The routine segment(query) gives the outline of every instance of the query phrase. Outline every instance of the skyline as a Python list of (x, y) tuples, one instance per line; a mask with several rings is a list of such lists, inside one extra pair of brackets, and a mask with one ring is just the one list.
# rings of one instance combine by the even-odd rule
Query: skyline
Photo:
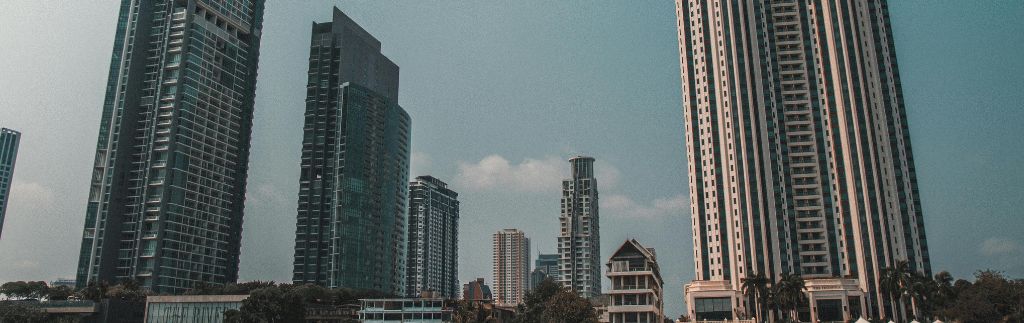
[[(530, 251), (554, 252), (555, 231), (545, 228), (557, 222), (557, 202), (549, 197), (564, 174), (564, 159), (581, 152), (598, 158), (598, 176), (602, 179), (605, 220), (602, 234), (609, 243), (651, 232), (652, 238), (641, 238), (641, 243), (658, 249), (666, 281), (667, 304), (681, 299), (681, 283), (692, 278), (688, 226), (678, 71), (672, 3), (645, 8), (597, 8), (549, 3), (550, 14), (526, 5), (511, 5), (514, 12), (537, 15), (529, 21), (545, 28), (566, 28), (580, 35), (533, 39), (532, 33), (515, 34), (506, 41), (527, 48), (519, 51), (481, 40), (513, 23), (491, 15), (482, 16), (499, 25), (466, 32), (427, 18), (422, 5), (381, 4), (386, 10), (359, 3), (341, 3), (342, 8), (387, 45), (383, 52), (403, 67), (403, 104), (408, 105), (414, 120), (414, 176), (430, 174), (449, 181), (465, 196), (464, 219), (480, 219), (461, 229), (490, 233), (502, 227), (520, 227), (540, 246)], [(1012, 276), (1024, 276), (1022, 265), (997, 259), (1021, 254), (1021, 241), (1012, 234), (1021, 227), (1019, 194), (1012, 191), (1020, 179), (1021, 143), (1014, 141), (1022, 115), (1012, 104), (1022, 101), (1019, 61), (1021, 29), (1006, 12), (1022, 12), (1019, 5), (1003, 8), (1004, 19), (951, 19), (949, 7), (943, 20), (927, 14), (932, 8), (912, 8), (904, 2), (890, 4), (922, 190), (922, 198), (935, 271), (949, 270), (959, 278), (985, 266), (1005, 270)], [(46, 48), (80, 47), (81, 54), (42, 68), (22, 52), (0, 51), (3, 59), (0, 111), (2, 125), (25, 132), (8, 224), (0, 244), (0, 258), (16, 260), (0, 270), (2, 280), (45, 279), (28, 275), (44, 270), (69, 278), (71, 267), (14, 250), (48, 241), (57, 246), (76, 240), (87, 193), (83, 190), (93, 155), (78, 148), (91, 146), (102, 101), (102, 77), (109, 54), (115, 13), (101, 12), (77, 3), (42, 2), (58, 14), (82, 9), (87, 15), (66, 20), (66, 25), (40, 27), (60, 37), (93, 31), (104, 40), (34, 44), (16, 34), (29, 26), (19, 22), (1, 33), (4, 43), (12, 39), (36, 55), (46, 55)], [(332, 2), (281, 8), (269, 3), (257, 93), (256, 122), (243, 243), (241, 279), (289, 280), (292, 232), (277, 227), (293, 228), (298, 154), (301, 95), (290, 82), (305, 70), (291, 71), (307, 54), (287, 52), (285, 30), (308, 30), (308, 22), (325, 19)], [(983, 28), (1001, 35), (999, 44), (960, 36), (961, 46), (942, 47), (914, 37), (961, 28)], [(459, 67), (468, 55), (443, 60), (444, 46), (428, 44), (438, 29), (472, 40), (456, 43), (494, 57), (468, 60), (477, 67)], [(487, 248), (460, 254), (460, 282), (488, 275)], [(38, 78), (69, 90), (68, 97), (24, 96), (40, 86), (29, 76), (30, 70), (68, 78)], [(968, 60), (978, 48), (1004, 48), (986, 54), (1004, 58), (987, 73), (970, 69), (984, 63)], [(436, 24), (423, 30), (407, 30), (411, 23), (388, 26), (392, 13), (403, 19)], [(656, 24), (657, 38), (630, 40), (628, 31), (645, 30)], [(519, 73), (503, 66), (532, 61), (528, 58), (555, 58), (553, 62), (529, 64)], [(540, 101), (518, 98), (493, 89), (508, 86), (508, 92), (532, 92)], [(969, 81), (985, 85), (966, 85), (978, 93), (965, 93), (943, 84)], [(46, 129), (55, 125), (86, 139), (50, 135)], [(459, 127), (448, 126), (454, 112), (466, 113), (468, 122)], [(556, 85), (576, 79), (594, 90), (568, 89)], [(472, 9), (444, 8), (473, 24)], [(462, 236), (461, 249), (488, 241), (477, 236)], [(600, 129), (594, 129), (571, 118), (584, 111)], [(40, 246), (56, 259), (73, 254), (65, 249)], [(0, 10), (3, 26), (11, 25), (18, 10)], [(479, 82), (492, 79), (501, 86), (478, 85), (494, 92), (486, 95), (474, 90)], [(88, 72), (57, 74), (61, 66), (88, 67)], [(963, 114), (952, 113), (979, 102), (992, 104)], [(618, 111), (622, 106), (648, 109), (640, 116)], [(565, 78), (544, 77), (546, 68), (567, 74)], [(612, 81), (587, 81), (588, 76), (620, 76)], [(476, 133), (485, 133), (490, 142), (466, 141)], [(639, 46), (634, 58), (618, 60), (634, 51), (616, 43)], [(977, 14), (978, 8), (956, 8), (956, 14)], [(503, 171), (523, 175), (525, 182), (502, 176)], [(44, 167), (49, 160), (67, 161), (56, 169)], [(592, 95), (584, 98), (565, 98), (559, 92)], [(581, 31), (593, 27), (608, 40)], [(989, 219), (969, 219), (973, 212), (988, 214)], [(648, 60), (659, 64), (637, 66), (625, 64)], [(574, 133), (571, 139), (556, 139), (560, 132)], [(521, 132), (516, 124), (533, 125), (531, 131)], [(560, 54), (578, 49), (595, 50), (588, 53)], [(253, 236), (269, 234), (267, 241), (253, 241)], [(273, 80), (286, 69), (289, 80)], [(446, 141), (469, 148), (444, 148)], [(437, 82), (441, 69), (453, 73)], [(925, 73), (936, 65), (944, 67), (941, 72)], [(89, 4), (109, 11), (115, 5)], [(465, 92), (473, 99), (450, 99)], [(301, 44), (309, 39), (301, 34), (293, 37)], [(500, 116), (484, 118), (479, 110)], [(451, 80), (468, 77), (468, 85)], [(49, 229), (36, 232), (29, 224)], [(73, 24), (82, 31), (61, 28)], [(997, 169), (995, 177), (982, 169)], [(515, 133), (532, 133), (520, 140)], [(593, 54), (602, 48), (611, 55)], [(971, 20), (982, 27), (964, 26)], [(678, 302), (668, 312), (678, 313)], [(0, 9), (11, 9), (8, 1)]]

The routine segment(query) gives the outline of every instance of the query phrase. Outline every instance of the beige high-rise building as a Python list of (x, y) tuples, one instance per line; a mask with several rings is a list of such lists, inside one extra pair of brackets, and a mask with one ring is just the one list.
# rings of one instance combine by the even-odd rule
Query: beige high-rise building
[(495, 303), (501, 306), (514, 306), (522, 303), (526, 292), (529, 288), (530, 257), (529, 248), (530, 242), (523, 232), (517, 229), (503, 229), (493, 234), (493, 277), (494, 285), (492, 291)]
[(689, 316), (694, 319), (720, 319), (754, 314), (753, 298), (742, 295), (742, 279), (761, 273), (776, 282), (782, 273), (800, 274), (807, 282), (809, 305), (800, 310), (803, 320), (844, 320), (861, 316), (897, 318), (889, 298), (878, 291), (881, 270), (905, 259), (913, 269), (930, 275), (930, 265), (908, 128), (886, 0), (816, 0), (726, 1), (676, 0), (692, 219), (696, 279), (685, 287)]

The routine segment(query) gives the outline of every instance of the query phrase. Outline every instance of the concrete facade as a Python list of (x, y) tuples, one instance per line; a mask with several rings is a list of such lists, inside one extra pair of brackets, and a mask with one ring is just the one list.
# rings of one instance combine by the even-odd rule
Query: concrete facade
[(594, 157), (576, 156), (569, 160), (571, 168), (571, 178), (562, 180), (562, 195), (560, 201), (560, 232), (558, 237), (559, 271), (555, 280), (586, 298), (594, 297), (601, 294), (600, 234), (599, 200), (597, 180), (594, 175)]
[(495, 303), (500, 306), (515, 306), (523, 302), (525, 294), (529, 287), (530, 259), (530, 241), (521, 230), (514, 229), (506, 229), (496, 232), (493, 236), (493, 287), (492, 291)]
[[(741, 294), (742, 279), (761, 273), (775, 282), (782, 273), (800, 274), (807, 282), (811, 300), (833, 299), (803, 310), (813, 319), (839, 303), (860, 302), (861, 306), (847, 306), (843, 317), (894, 317), (888, 297), (878, 291), (882, 269), (906, 260), (912, 269), (929, 275), (931, 270), (910, 140), (886, 1), (850, 0), (713, 2), (693, 0), (676, 0), (686, 138), (696, 279), (686, 287), (690, 318), (701, 319), (695, 308), (700, 305), (712, 312), (731, 312), (730, 316), (753, 315), (751, 299)], [(717, 311), (722, 305), (732, 310)]]

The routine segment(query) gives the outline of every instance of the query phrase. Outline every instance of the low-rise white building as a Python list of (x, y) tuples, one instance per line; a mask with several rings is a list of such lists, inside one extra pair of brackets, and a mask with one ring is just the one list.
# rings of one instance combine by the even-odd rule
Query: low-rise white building
[(645, 248), (635, 240), (631, 239), (623, 244), (612, 256), (607, 264), (606, 276), (611, 280), (611, 289), (608, 293), (610, 300), (607, 310), (610, 323), (664, 323), (663, 300), (663, 280), (661, 276), (654, 249)]

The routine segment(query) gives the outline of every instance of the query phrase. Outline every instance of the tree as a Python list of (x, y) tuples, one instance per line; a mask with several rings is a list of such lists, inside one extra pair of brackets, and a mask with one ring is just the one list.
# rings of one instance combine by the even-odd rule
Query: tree
[(597, 314), (592, 305), (587, 299), (581, 297), (575, 292), (566, 289), (562, 289), (547, 301), (546, 308), (542, 315), (543, 322), (554, 323), (597, 323)]
[(115, 299), (133, 302), (145, 302), (146, 298), (149, 294), (149, 292), (141, 288), (141, 287), (136, 280), (127, 279), (116, 285), (109, 287), (104, 295), (107, 299)]
[(564, 288), (548, 276), (532, 290), (527, 292), (524, 297), (524, 302), (519, 307), (519, 313), (513, 321), (519, 323), (529, 323), (540, 322), (550, 300)]
[(103, 281), (98, 282), (89, 282), (86, 287), (81, 290), (79, 290), (77, 294), (80, 299), (96, 301), (97, 302), (101, 300), (106, 297), (109, 286), (108, 282)]
[(759, 273), (753, 276), (744, 278), (742, 281), (742, 288), (744, 295), (754, 300), (752, 302), (755, 306), (755, 317), (759, 320), (764, 320), (762, 313), (762, 309), (767, 306), (768, 297), (770, 280), (761, 273)]
[(282, 291), (289, 288), (285, 283), (281, 285), (286, 285), (285, 289), (278, 286), (266, 287), (257, 289), (252, 292), (249, 297), (243, 300), (240, 310), (243, 318), (256, 322), (266, 323), (293, 322), (304, 320), (306, 305), (303, 301), (301, 296), (295, 293)]
[(790, 320), (797, 322), (796, 309), (806, 301), (804, 292), (806, 289), (805, 282), (801, 276), (796, 274), (784, 273), (776, 284), (772, 287), (773, 302), (778, 309), (790, 314)]
[(27, 304), (24, 302), (0, 302), (0, 322), (21, 322), (26, 323), (39, 322), (43, 322), (47, 317), (46, 313), (31, 305)]
[(901, 276), (896, 267), (887, 267), (882, 269), (882, 272), (879, 280), (880, 290), (890, 297), (891, 310), (890, 315), (893, 317), (900, 316), (896, 314), (899, 311), (897, 307), (898, 301), (902, 293)]
[(66, 300), (75, 294), (75, 290), (68, 286), (57, 286), (49, 289), (47, 294), (45, 298), (48, 300), (55, 301)]

